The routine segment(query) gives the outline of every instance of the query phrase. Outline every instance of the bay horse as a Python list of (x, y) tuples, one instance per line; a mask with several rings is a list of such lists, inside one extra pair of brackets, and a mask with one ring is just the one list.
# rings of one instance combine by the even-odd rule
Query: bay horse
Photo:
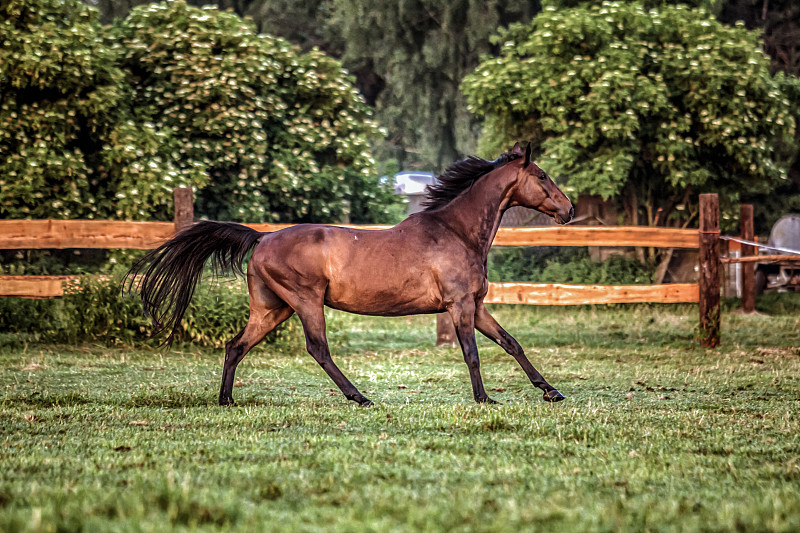
[(471, 381), (475, 402), (495, 403), (484, 390), (474, 332), (476, 328), (517, 360), (533, 385), (543, 390), (544, 401), (557, 402), (565, 397), (547, 382), (528, 360), (518, 342), (496, 322), (482, 303), (488, 289), (487, 256), (505, 210), (513, 206), (530, 207), (553, 217), (557, 223), (565, 224), (575, 216), (571, 202), (544, 171), (531, 161), (530, 144), (523, 153), (519, 143), (492, 162), (471, 156), (450, 166), (429, 189), (424, 211), (412, 215), (387, 230), (362, 230), (315, 224), (300, 224), (275, 232), (262, 233), (237, 223), (202, 221), (189, 227), (147, 254), (131, 268), (122, 284), (130, 291), (138, 287), (145, 313), (152, 319), (156, 334), (169, 331), (166, 343), (171, 344), (208, 260), (217, 276), (229, 271), (242, 275), (245, 255), (254, 248), (246, 273), (249, 297), (249, 318), (245, 328), (226, 344), (219, 405), (233, 404), (232, 389), (237, 365), (266, 335), (296, 312), (304, 329), (307, 350), (348, 399), (362, 406), (374, 405), (345, 376), (332, 360), (326, 338), (324, 306), (352, 313), (379, 316), (396, 316), (448, 312), (452, 319)]

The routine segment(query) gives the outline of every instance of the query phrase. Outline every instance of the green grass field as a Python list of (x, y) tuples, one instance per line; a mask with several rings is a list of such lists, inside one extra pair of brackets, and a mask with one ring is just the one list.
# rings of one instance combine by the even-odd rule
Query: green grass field
[(348, 376), (377, 405), (364, 409), (347, 402), (299, 344), (258, 347), (239, 366), (234, 394), (240, 406), (220, 409), (216, 404), (223, 353), (186, 346), (167, 352), (91, 346), (28, 345), (6, 338), (0, 353), (0, 531), (158, 531), (181, 530), (285, 531), (747, 531), (800, 531), (800, 316), (795, 312), (772, 316), (723, 315), (723, 346), (709, 352), (694, 345), (697, 307), (528, 308), (495, 307), (495, 316), (521, 343), (536, 366), (568, 399), (556, 405), (545, 404), (511, 357), (484, 339), (479, 342), (486, 391), (503, 405), (474, 405), (468, 375), (459, 350), (433, 347), (433, 318), (383, 319), (330, 314), (333, 358)]

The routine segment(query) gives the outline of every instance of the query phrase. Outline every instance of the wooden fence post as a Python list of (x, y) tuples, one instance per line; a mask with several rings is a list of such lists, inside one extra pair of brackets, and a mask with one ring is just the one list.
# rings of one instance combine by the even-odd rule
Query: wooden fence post
[(457, 347), (457, 339), (454, 325), (451, 317), (448, 312), (436, 314), (437, 335), (436, 342), (436, 346), (444, 346)]
[(193, 192), (191, 188), (185, 187), (175, 188), (173, 192), (174, 196), (174, 220), (175, 232), (177, 233), (189, 226), (193, 224), (194, 220), (193, 203)]
[(699, 266), (700, 270), (699, 283), (700, 342), (702, 346), (712, 348), (718, 346), (720, 341), (720, 284), (719, 267), (720, 263), (719, 224), (719, 205), (718, 194), (700, 194), (699, 219)]
[[(742, 311), (745, 313), (755, 313), (755, 265), (749, 261), (740, 265), (741, 284), (742, 294)], [(753, 204), (742, 204), (740, 207), (740, 232), (742, 240), (754, 241), (754, 229)], [(756, 251), (754, 246), (742, 243), (741, 248), (741, 257), (753, 255)]]

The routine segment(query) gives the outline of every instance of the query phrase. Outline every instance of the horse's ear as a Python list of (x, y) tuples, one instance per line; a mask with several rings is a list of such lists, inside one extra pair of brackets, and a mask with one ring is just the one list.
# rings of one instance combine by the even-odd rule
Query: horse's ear
[(519, 142), (516, 142), (514, 146), (511, 151), (512, 156), (513, 155), (521, 156), (523, 155), (523, 151), (522, 150)]
[(524, 157), (525, 157), (524, 161), (523, 168), (528, 166), (531, 162), (531, 143), (528, 143), (527, 148), (526, 146)]

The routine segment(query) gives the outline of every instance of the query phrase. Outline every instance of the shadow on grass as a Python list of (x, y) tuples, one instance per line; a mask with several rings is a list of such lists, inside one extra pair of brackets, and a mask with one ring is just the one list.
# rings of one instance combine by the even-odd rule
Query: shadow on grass
[(76, 393), (62, 394), (43, 394), (39, 392), (34, 392), (28, 395), (8, 396), (3, 399), (3, 403), (17, 407), (23, 407), (43, 409), (62, 407), (66, 407), (89, 404), (91, 400), (84, 396)]
[(770, 293), (757, 296), (756, 301), (756, 305), (757, 311), (773, 316), (790, 315), (800, 315), (800, 293)]
[(88, 405), (107, 405), (116, 407), (131, 408), (147, 407), (158, 408), (176, 408), (217, 406), (216, 398), (187, 391), (166, 388), (152, 391), (134, 393), (130, 398), (121, 401), (115, 398), (91, 398), (78, 394), (52, 394), (35, 392), (26, 396), (7, 396), (2, 400), (5, 405), (17, 408), (46, 409)]
[(112, 402), (115, 405), (132, 408), (146, 407), (153, 408), (176, 408), (199, 407), (216, 407), (218, 402), (216, 397), (212, 397), (207, 391), (196, 392), (189, 390), (172, 387), (163, 387), (153, 390), (139, 390), (133, 393), (127, 400)]
[[(218, 404), (217, 396), (204, 389), (200, 389), (196, 391), (167, 386), (154, 389), (138, 390), (127, 398), (113, 397), (89, 397), (77, 393), (57, 394), (34, 392), (27, 395), (6, 396), (0, 400), (0, 406), (17, 409), (54, 409), (78, 406), (109, 406), (117, 408), (143, 408), (178, 409), (198, 407), (216, 408), (223, 409)], [(265, 407), (276, 407), (275, 401), (281, 398), (265, 397), (247, 397), (237, 400), (236, 405), (230, 408)]]

